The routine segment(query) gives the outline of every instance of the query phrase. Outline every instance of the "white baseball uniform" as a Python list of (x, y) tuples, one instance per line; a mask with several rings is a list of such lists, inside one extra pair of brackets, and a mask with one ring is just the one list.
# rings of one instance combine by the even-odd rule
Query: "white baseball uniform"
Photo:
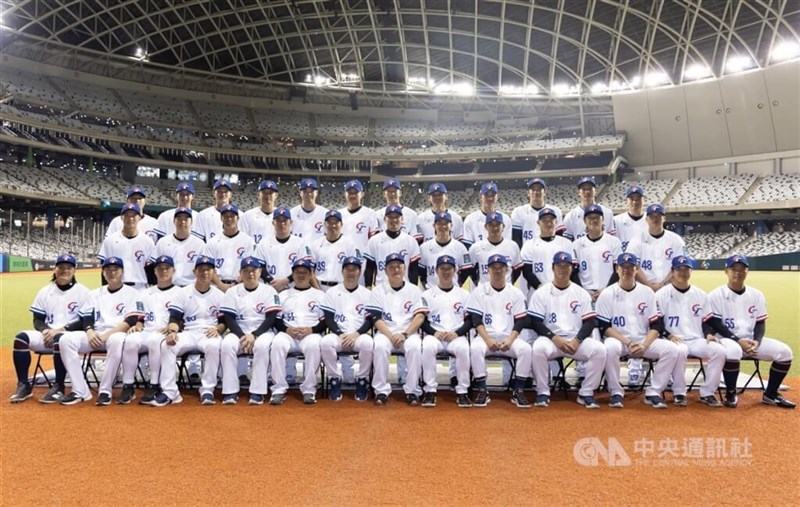
[(457, 268), (457, 272), (472, 268), (473, 264), (470, 256), (466, 247), (459, 241), (452, 239), (446, 244), (442, 245), (434, 238), (423, 243), (420, 247), (420, 255), (419, 268), (426, 273), (427, 287), (430, 288), (438, 286), (438, 275), (436, 272), (436, 262), (439, 257), (445, 255), (452, 256), (458, 264)]
[[(403, 220), (401, 228), (402, 231), (410, 235), (416, 241), (420, 236), (418, 225), (418, 213), (409, 207), (403, 206), (401, 205), (403, 216)], [(386, 206), (376, 209), (375, 211), (377, 215), (380, 231), (385, 231), (386, 228), (384, 219)]]
[(625, 212), (614, 216), (614, 226), (617, 232), (616, 235), (622, 244), (623, 252), (626, 252), (629, 243), (634, 240), (638, 240), (641, 236), (648, 233), (648, 225), (644, 214), (637, 218), (632, 217), (628, 212)]
[[(33, 302), (29, 309), (36, 317), (42, 318), (49, 327), (53, 329), (60, 328), (79, 320), (79, 310), (90, 293), (89, 289), (80, 283), (76, 283), (64, 291), (58, 288), (55, 282), (51, 282), (37, 292)], [(45, 347), (43, 334), (39, 331), (32, 329), (19, 332), (27, 336), (28, 341), (22, 349), (13, 348), (15, 353), (19, 350), (29, 354), (29, 349), (38, 352), (48, 351), (54, 349)], [(15, 341), (21, 339), (17, 337)]]
[(323, 290), (326, 291), (334, 284), (343, 282), (341, 261), (346, 257), (361, 257), (361, 251), (357, 247), (352, 239), (342, 234), (336, 241), (331, 242), (324, 236), (318, 239), (310, 241), (309, 248), (312, 260), (315, 264), (316, 277), (321, 283)]
[[(418, 215), (417, 222), (417, 226), (423, 242), (431, 241), (435, 236), (434, 221), (435, 214), (430, 208)], [(450, 213), (452, 226), (451, 235), (455, 240), (459, 241), (463, 238), (464, 230), (464, 222), (460, 215), (454, 210), (445, 210)]]
[(369, 238), (382, 230), (382, 218), (379, 218), (375, 210), (365, 206), (361, 206), (357, 211), (352, 212), (346, 207), (339, 209), (342, 219), (342, 234), (350, 238), (361, 252), (365, 251)]
[(514, 241), (509, 238), (505, 238), (498, 244), (494, 244), (487, 239), (481, 240), (473, 244), (469, 249), (469, 257), (477, 271), (479, 276), (479, 283), (484, 283), (489, 281), (488, 260), (492, 255), (499, 254), (503, 255), (507, 258), (508, 271), (506, 277), (507, 284), (512, 284), (512, 279), (513, 271), (521, 269), (522, 265), (519, 246)]
[(368, 260), (375, 262), (377, 267), (376, 280), (375, 286), (385, 283), (386, 279), (384, 260), (387, 256), (393, 253), (398, 253), (404, 256), (404, 262), (406, 267), (405, 280), (408, 281), (408, 268), (411, 262), (415, 261), (420, 259), (420, 250), (419, 245), (415, 239), (405, 232), (401, 232), (396, 238), (392, 238), (384, 231), (370, 238), (364, 256)]
[[(154, 243), (158, 241), (159, 233), (158, 219), (146, 214), (141, 217), (141, 219), (138, 224), (138, 230), (152, 239)], [(106, 231), (105, 238), (123, 230), (122, 216), (116, 216), (111, 221)]]
[(256, 245), (266, 238), (274, 238), (273, 212), (263, 212), (260, 207), (255, 207), (246, 211), (241, 215), (241, 219), (239, 225), (239, 230), (251, 237)]
[[(616, 283), (603, 290), (595, 303), (599, 321), (608, 325), (616, 330), (624, 337), (635, 342), (643, 342), (650, 329), (650, 325), (660, 318), (654, 292), (648, 287), (638, 282), (631, 291), (624, 290)], [(642, 356), (657, 361), (654, 368), (652, 381), (646, 390), (646, 396), (661, 396), (669, 381), (670, 374), (674, 371), (679, 351), (678, 347), (668, 340), (656, 338)], [(628, 354), (628, 347), (616, 338), (605, 336), (606, 358), (606, 377), (610, 394), (624, 396), (624, 391), (619, 381), (620, 371), (620, 357)]]
[[(342, 351), (341, 335), (356, 332), (364, 326), (369, 316), (367, 306), (371, 298), (371, 291), (360, 285), (351, 292), (341, 284), (328, 290), (322, 303), (323, 311), (333, 313), (336, 324), (339, 328), (340, 335), (330, 333), (323, 336), (320, 346), (322, 360), (330, 378), (342, 378), (343, 373), (338, 364), (338, 353)], [(355, 378), (368, 378), (373, 360), (373, 338), (367, 334), (360, 334), (356, 339), (353, 348), (358, 354), (359, 368)]]
[(254, 246), (253, 239), (249, 236), (239, 230), (235, 235), (231, 236), (221, 233), (208, 240), (202, 254), (214, 258), (216, 263), (216, 271), (220, 280), (237, 280), (239, 273), (241, 260), (252, 255)]
[(311, 211), (304, 210), (300, 204), (290, 209), (292, 220), (292, 234), (302, 238), (308, 243), (312, 242), (315, 238), (323, 237), (325, 233), (324, 225), (325, 215), (329, 210), (325, 207), (318, 205)]
[[(199, 212), (195, 212), (193, 216), (193, 224), (192, 233), (207, 243), (214, 237), (221, 234), (223, 229), (220, 211), (214, 206), (210, 206)], [(241, 221), (241, 212), (238, 213)]]
[[(464, 226), (463, 241), (467, 247), (487, 238), (488, 233), (485, 227), (486, 223), (486, 215), (482, 210), (478, 209), (467, 216), (464, 220)], [(504, 222), (503, 239), (512, 240), (512, 225), (511, 218), (508, 214), (501, 212)]]
[(674, 232), (665, 230), (660, 237), (653, 237), (649, 232), (630, 242), (626, 251), (637, 256), (640, 261), (640, 268), (649, 282), (664, 282), (670, 274), (672, 258), (682, 255), (686, 255), (686, 248), (684, 240)]
[[(565, 228), (564, 236), (573, 241), (585, 235), (584, 208), (579, 205), (574, 208), (564, 217), (563, 221)], [(616, 232), (614, 222), (614, 216), (611, 209), (601, 204), (597, 203), (603, 209), (604, 227), (605, 232), (615, 236)]]
[(540, 229), (538, 223), (539, 215), (539, 211), (545, 207), (553, 209), (556, 215), (556, 227), (562, 226), (563, 218), (561, 210), (557, 207), (552, 205), (546, 205), (539, 209), (535, 208), (529, 204), (525, 204), (515, 208), (511, 214), (512, 229), (521, 231), (522, 235), (523, 246), (527, 241), (540, 237)]
[(173, 233), (168, 236), (162, 237), (156, 245), (155, 253), (151, 259), (152, 263), (157, 258), (161, 256), (169, 256), (173, 258), (175, 266), (175, 272), (173, 276), (173, 283), (178, 286), (182, 287), (193, 284), (195, 280), (194, 270), (196, 257), (201, 254), (207, 245), (200, 239), (194, 235), (190, 235), (184, 240), (176, 238)]
[(590, 291), (601, 290), (606, 287), (614, 271), (614, 264), (617, 258), (622, 252), (621, 243), (617, 238), (604, 232), (600, 238), (593, 240), (584, 235), (574, 241), (573, 246), (575, 258), (578, 263), (579, 277), (582, 287)]
[[(394, 289), (386, 282), (376, 285), (372, 292), (368, 308), (375, 316), (379, 316), (393, 333), (401, 333), (406, 330), (416, 315), (429, 313), (428, 307), (419, 288), (407, 282), (399, 289)], [(419, 385), (421, 370), (421, 358), (422, 340), (419, 332), (409, 335), (401, 348), (395, 348), (389, 337), (377, 331), (374, 335), (373, 364), (374, 369), (372, 386), (377, 394), (390, 394), (391, 388), (388, 378), (390, 356), (392, 352), (403, 352), (407, 363), (407, 374), (403, 388), (405, 393), (419, 396), (422, 392)]]
[[(541, 319), (546, 327), (556, 335), (568, 340), (575, 338), (586, 320), (593, 319), (598, 315), (593, 309), (591, 296), (586, 290), (573, 283), (564, 289), (557, 288), (552, 282), (547, 282), (539, 287), (531, 296), (528, 313), (532, 318)], [(579, 396), (591, 396), (599, 386), (606, 362), (606, 351), (604, 345), (590, 335), (581, 341), (577, 350), (572, 354), (567, 354), (557, 347), (551, 339), (546, 336), (540, 336), (534, 340), (532, 351), (532, 369), (536, 382), (537, 394), (550, 396), (548, 361), (566, 356), (578, 360), (586, 362), (586, 374), (579, 391)]]
[(276, 238), (267, 238), (261, 241), (255, 248), (254, 256), (265, 263), (265, 269), (268, 275), (276, 279), (287, 278), (292, 274), (292, 264), (296, 259), (311, 258), (311, 253), (304, 240), (291, 234), (287, 239), (283, 240)]
[[(422, 372), (425, 392), (436, 392), (438, 385), (436, 378), (436, 356), (441, 353), (446, 353), (455, 357), (455, 370), (457, 379), (456, 392), (460, 394), (467, 394), (470, 381), (470, 346), (466, 334), (461, 335), (449, 342), (443, 341), (430, 334), (424, 337), (422, 341)], [(422, 295), (430, 310), (426, 317), (431, 326), (438, 331), (455, 331), (462, 327), (468, 317), (466, 308), (469, 295), (464, 289), (455, 286), (448, 290), (441, 289), (437, 284), (425, 291)]]
[[(555, 236), (546, 240), (538, 236), (532, 240), (524, 243), (520, 251), (520, 259), (524, 265), (530, 266), (533, 273), (542, 284), (552, 281), (553, 277), (552, 265), (552, 261), (556, 253), (562, 251), (575, 256), (572, 242), (561, 236)], [(529, 299), (534, 290), (525, 280), (524, 285), (526, 290), (524, 292)]]
[(155, 252), (155, 245), (150, 237), (139, 230), (136, 236), (129, 238), (119, 232), (104, 239), (97, 257), (101, 262), (110, 257), (118, 257), (124, 261), (123, 283), (132, 283), (135, 288), (142, 289), (147, 287), (147, 278), (145, 267)]

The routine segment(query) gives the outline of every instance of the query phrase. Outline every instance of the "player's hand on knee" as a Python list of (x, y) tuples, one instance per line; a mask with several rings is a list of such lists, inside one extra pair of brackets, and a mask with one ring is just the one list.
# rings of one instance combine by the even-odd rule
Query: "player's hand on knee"
[(240, 345), (244, 353), (248, 354), (252, 354), (253, 347), (255, 340), (255, 338), (252, 333), (245, 334), (240, 340)]
[(220, 336), (220, 334), (217, 328), (215, 327), (211, 327), (206, 330), (204, 334), (206, 338), (211, 338)]
[(347, 333), (340, 335), (341, 347), (345, 350), (351, 350), (353, 347), (357, 338), (357, 333), (351, 332), (352, 333)]
[(752, 355), (756, 353), (759, 345), (757, 341), (753, 340), (746, 339), (742, 339), (738, 341), (745, 354)]
[(564, 351), (569, 354), (574, 354), (578, 349), (580, 345), (580, 343), (577, 339), (573, 338), (565, 343), (565, 346)]
[(642, 357), (645, 351), (643, 344), (639, 343), (633, 343), (628, 347), (629, 351), (629, 355), (632, 357), (638, 357), (636, 358)]
[(716, 335), (710, 334), (709, 333), (706, 337), (707, 342), (712, 343), (710, 342), (714, 342), (719, 343), (719, 340)]

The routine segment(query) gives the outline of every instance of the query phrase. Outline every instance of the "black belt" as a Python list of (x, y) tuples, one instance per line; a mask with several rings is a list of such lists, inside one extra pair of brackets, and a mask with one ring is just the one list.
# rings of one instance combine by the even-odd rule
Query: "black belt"
[(226, 280), (224, 279), (220, 281), (225, 284), (235, 284), (238, 282), (235, 280), (228, 279)]
[(124, 285), (131, 286), (131, 287), (135, 287), (136, 283), (134, 282), (124, 282)]
[(319, 282), (320, 284), (328, 287), (332, 287), (337, 285), (341, 282), (334, 281), (328, 282), (330, 281), (324, 281), (320, 280)]

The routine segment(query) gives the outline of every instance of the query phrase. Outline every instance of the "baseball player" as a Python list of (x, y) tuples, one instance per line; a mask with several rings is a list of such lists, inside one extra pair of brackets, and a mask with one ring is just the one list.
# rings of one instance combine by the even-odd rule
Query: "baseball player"
[(214, 395), (219, 367), (222, 335), (226, 328), (223, 315), (220, 310), (225, 304), (225, 294), (214, 286), (212, 282), (216, 263), (215, 259), (205, 256), (197, 256), (195, 263), (195, 280), (192, 285), (181, 288), (170, 303), (166, 338), (161, 345), (161, 358), (160, 377), (161, 391), (150, 406), (161, 407), (171, 404), (177, 404), (183, 401), (177, 386), (177, 357), (189, 353), (203, 352), (205, 356), (205, 365), (201, 378), (200, 397), (202, 405), (212, 405), (216, 403)]
[(90, 291), (75, 279), (77, 260), (71, 255), (66, 254), (56, 257), (51, 283), (39, 290), (30, 308), (33, 315), (33, 329), (19, 332), (14, 338), (13, 353), (13, 361), (18, 381), (17, 389), (11, 397), (11, 403), (21, 403), (32, 396), (32, 386), (28, 378), (28, 374), (31, 362), (31, 350), (38, 352), (54, 351), (55, 383), (49, 392), (39, 399), (40, 402), (49, 404), (58, 402), (64, 397), (66, 370), (58, 352), (58, 343), (64, 332), (80, 329), (79, 310)]
[(387, 405), (391, 387), (388, 380), (390, 355), (394, 351), (403, 352), (407, 365), (407, 373), (403, 387), (406, 397), (406, 403), (411, 406), (419, 405), (419, 397), (422, 393), (419, 384), (421, 369), (421, 356), (422, 340), (418, 332), (429, 309), (419, 288), (414, 284), (408, 282), (405, 277), (406, 261), (403, 255), (398, 253), (391, 253), (384, 259), (383, 264), (387, 281), (379, 283), (373, 290), (368, 309), (375, 321), (373, 360), (373, 388), (376, 394), (375, 404), (380, 406)]
[[(140, 210), (140, 220), (138, 226), (139, 230), (151, 238), (155, 244), (158, 239), (158, 222), (155, 218), (144, 213), (146, 201), (146, 192), (142, 187), (136, 186), (132, 186), (127, 190), (126, 199), (126, 203), (131, 204), (136, 204)], [(112, 219), (106, 231), (106, 237), (115, 234), (123, 229), (123, 223), (122, 216), (117, 216)]]
[(501, 213), (492, 211), (486, 214), (484, 219), (485, 225), (486, 237), (472, 244), (469, 249), (469, 256), (474, 268), (470, 274), (475, 284), (487, 282), (490, 278), (489, 269), (489, 260), (499, 254), (505, 258), (509, 267), (507, 271), (507, 282), (514, 284), (521, 273), (522, 265), (519, 248), (515, 242), (505, 235), (507, 217)]
[(155, 245), (150, 237), (140, 231), (138, 225), (141, 218), (141, 210), (137, 204), (126, 204), (122, 206), (120, 214), (123, 220), (123, 228), (118, 232), (106, 237), (101, 245), (100, 251), (97, 256), (102, 263), (106, 258), (115, 257), (122, 259), (126, 266), (124, 283), (139, 289), (147, 288), (148, 278), (145, 268), (154, 255)]
[(270, 363), (270, 349), (275, 335), (274, 328), (276, 317), (282, 309), (279, 296), (272, 287), (261, 283), (261, 262), (254, 257), (248, 256), (240, 261), (240, 277), (242, 282), (229, 289), (225, 294), (225, 301), (221, 309), (229, 332), (223, 337), (220, 362), (222, 373), (222, 404), (236, 404), (240, 387), (237, 358), (240, 353), (253, 355), (252, 380), (249, 387), (249, 405), (263, 405), (268, 387), (267, 377)]
[(422, 237), (422, 242), (427, 242), (435, 237), (435, 217), (441, 213), (447, 213), (451, 216), (452, 228), (452, 236), (458, 241), (462, 240), (464, 227), (462, 218), (458, 213), (449, 211), (447, 206), (448, 196), (448, 192), (446, 186), (442, 183), (437, 182), (430, 185), (428, 189), (428, 199), (431, 207), (418, 215), (418, 227), (419, 233)]
[(274, 237), (273, 218), (273, 214), (279, 193), (279, 189), (276, 183), (271, 180), (262, 180), (258, 186), (258, 193), (259, 205), (243, 213), (241, 219), (239, 226), (240, 230), (245, 234), (251, 237), (256, 245), (264, 239)]
[[(462, 241), (468, 248), (479, 241), (486, 239), (487, 235), (487, 230), (485, 226), (489, 214), (497, 211), (498, 188), (495, 182), (482, 184), (480, 191), (480, 208), (467, 216), (464, 221), (464, 233)], [(507, 215), (499, 213), (503, 220), (504, 227), (502, 234), (504, 239), (512, 240), (512, 227), (511, 218)]]
[[(366, 259), (365, 280), (368, 287), (384, 283), (387, 279), (387, 274), (382, 260), (392, 253), (399, 253), (406, 265), (404, 270), (405, 280), (416, 285), (419, 277), (418, 270), (420, 251), (417, 241), (403, 230), (405, 215), (411, 208), (404, 208), (398, 205), (390, 205), (385, 208), (385, 230), (371, 238), (363, 255)], [(390, 186), (390, 190), (396, 187)]]
[[(553, 280), (553, 271), (550, 267), (551, 261), (557, 252), (567, 252), (574, 257), (573, 244), (564, 237), (556, 235), (556, 230), (559, 218), (557, 209), (548, 206), (543, 208), (538, 212), (537, 229), (537, 235), (531, 240), (526, 240), (520, 251), (520, 259), (523, 263), (522, 274), (526, 282), (524, 292), (530, 301), (530, 295), (541, 285)], [(573, 276), (577, 278), (577, 270), (573, 270)]]
[(498, 254), (488, 258), (489, 276), (488, 283), (481, 284), (472, 291), (467, 301), (467, 309), (478, 336), (472, 340), (470, 347), (470, 359), (477, 393), (472, 404), (477, 407), (485, 407), (490, 403), (486, 382), (486, 357), (487, 353), (507, 355), (516, 359), (516, 383), (514, 387), (511, 401), (519, 408), (530, 408), (530, 403), (523, 392), (523, 388), (531, 371), (531, 358), (532, 350), (530, 344), (519, 336), (526, 322), (527, 316), (524, 297), (521, 291), (507, 282), (509, 268), (505, 256)]
[(193, 233), (207, 243), (215, 236), (222, 233), (223, 224), (220, 215), (220, 211), (224, 206), (232, 203), (232, 194), (233, 190), (231, 185), (226, 179), (219, 179), (214, 183), (213, 188), (214, 204), (197, 213), (193, 226)]
[(546, 184), (542, 178), (533, 178), (527, 181), (527, 192), (529, 203), (517, 207), (511, 212), (512, 232), (512, 238), (518, 245), (522, 249), (525, 243), (541, 236), (538, 221), (540, 217), (540, 212), (547, 207), (555, 214), (556, 228), (563, 229), (563, 219), (561, 210), (555, 206), (545, 204), (546, 192)]
[(455, 257), (448, 255), (441, 255), (435, 260), (437, 284), (425, 291), (422, 296), (429, 309), (422, 326), (425, 335), (422, 341), (422, 374), (424, 382), (422, 404), (423, 408), (436, 406), (436, 392), (438, 388), (436, 377), (436, 356), (441, 353), (447, 353), (455, 357), (457, 405), (462, 408), (472, 407), (468, 394), (470, 375), (470, 346), (466, 335), (472, 327), (472, 322), (466, 312), (468, 293), (454, 284), (457, 272), (458, 264)]
[(422, 238), (418, 228), (418, 216), (415, 210), (408, 207), (403, 206), (401, 202), (402, 193), (400, 181), (394, 178), (389, 178), (383, 182), (383, 196), (387, 205), (388, 206), (376, 209), (381, 231), (387, 230), (388, 226), (385, 220), (385, 215), (388, 214), (388, 210), (391, 206), (394, 209), (399, 208), (403, 216), (403, 220), (400, 227), (402, 231), (408, 234), (419, 243)]
[(745, 282), (749, 271), (749, 260), (744, 256), (736, 254), (727, 258), (725, 271), (728, 282), (708, 294), (708, 305), (713, 317), (710, 321), (726, 350), (726, 361), (722, 372), (726, 386), (726, 397), (723, 403), (726, 407), (735, 408), (738, 404), (736, 393), (736, 380), (739, 374), (740, 361), (742, 357), (752, 357), (760, 360), (772, 362), (766, 389), (762, 396), (762, 402), (769, 405), (785, 408), (794, 409), (796, 405), (779, 394), (778, 389), (790, 369), (793, 356), (791, 348), (784, 343), (765, 336), (767, 313), (765, 298), (762, 292), (751, 286), (746, 286)]
[(663, 320), (658, 310), (654, 292), (648, 287), (635, 281), (639, 262), (636, 256), (630, 253), (622, 253), (618, 258), (616, 263), (619, 282), (602, 291), (596, 302), (596, 307), (601, 335), (605, 337), (606, 359), (605, 373), (611, 395), (609, 406), (613, 408), (623, 408), (624, 391), (620, 383), (620, 356), (627, 355), (633, 357), (642, 357), (657, 361), (654, 368), (652, 383), (646, 389), (644, 403), (658, 409), (668, 408), (661, 396), (669, 381), (670, 375), (674, 370), (679, 353), (679, 347), (671, 341), (658, 338), (664, 331)]
[(316, 276), (322, 290), (326, 291), (342, 282), (341, 260), (347, 257), (360, 257), (361, 253), (350, 237), (345, 236), (342, 232), (342, 214), (337, 210), (330, 210), (325, 215), (325, 235), (317, 240), (313, 240), (309, 246), (312, 260), (315, 266)]
[(424, 242), (420, 247), (419, 273), (423, 287), (431, 288), (438, 286), (437, 261), (443, 255), (452, 257), (457, 260), (457, 283), (459, 287), (468, 279), (470, 271), (473, 267), (471, 259), (466, 248), (460, 241), (454, 240), (452, 236), (453, 218), (448, 211), (436, 212), (433, 223), (436, 236)]
[(83, 374), (81, 355), (94, 351), (102, 350), (106, 351), (106, 367), (100, 382), (98, 398), (96, 404), (100, 406), (110, 404), (112, 391), (122, 359), (123, 347), (127, 332), (143, 315), (143, 307), (137, 290), (123, 283), (123, 260), (118, 257), (108, 257), (103, 260), (102, 273), (108, 284), (90, 292), (85, 299), (79, 312), (82, 330), (64, 333), (59, 342), (59, 347), (62, 360), (71, 379), (72, 389), (59, 403), (70, 406), (93, 398)]
[(709, 310), (705, 292), (689, 283), (694, 263), (691, 258), (680, 255), (672, 258), (672, 271), (671, 284), (665, 286), (656, 292), (656, 301), (664, 322), (665, 337), (677, 344), (680, 350), (672, 376), (673, 403), (678, 406), (684, 406), (688, 404), (685, 370), (687, 356), (699, 357), (705, 361), (704, 368), (705, 381), (700, 388), (700, 401), (711, 407), (722, 407), (722, 403), (715, 396), (725, 361), (727, 351), (706, 322), (712, 315)]
[(586, 362), (586, 377), (580, 387), (577, 402), (589, 409), (598, 409), (599, 405), (594, 398), (594, 393), (599, 386), (606, 362), (606, 349), (600, 341), (592, 338), (593, 331), (597, 328), (597, 315), (593, 309), (591, 297), (586, 290), (571, 281), (574, 260), (568, 251), (555, 252), (552, 261), (553, 280), (543, 284), (531, 296), (528, 313), (533, 330), (539, 335), (535, 340), (532, 347), (532, 368), (536, 381), (537, 396), (534, 405), (538, 407), (548, 407), (550, 402), (549, 371), (548, 362), (565, 356)]
[(317, 204), (317, 198), (319, 193), (317, 180), (310, 178), (305, 178), (300, 181), (299, 188), (301, 203), (291, 209), (291, 215), (293, 219), (292, 226), (292, 233), (308, 242), (312, 241), (317, 238), (324, 236), (324, 218), (328, 209)]
[(564, 218), (564, 236), (573, 241), (585, 235), (586, 233), (585, 228), (584, 214), (587, 207), (597, 205), (602, 211), (604, 227), (605, 232), (615, 236), (616, 232), (614, 226), (614, 218), (612, 210), (602, 205), (596, 203), (596, 184), (594, 176), (587, 177), (581, 177), (578, 181), (578, 193), (580, 201), (579, 205), (568, 213)]
[(602, 290), (617, 280), (614, 262), (622, 252), (621, 243), (617, 238), (605, 232), (604, 227), (604, 212), (601, 206), (594, 204), (586, 207), (583, 213), (583, 219), (585, 223), (585, 232), (572, 243), (578, 265), (578, 270), (580, 285), (591, 294), (594, 302)]
[(217, 264), (213, 279), (215, 286), (224, 292), (237, 283), (239, 271), (238, 264), (245, 258), (252, 254), (254, 245), (253, 239), (239, 230), (238, 226), (240, 218), (238, 207), (233, 204), (222, 205), (219, 210), (223, 227), (221, 233), (208, 240), (202, 255), (214, 258)]
[(192, 210), (195, 190), (193, 184), (185, 181), (182, 181), (177, 184), (175, 194), (176, 204), (176, 208), (170, 209), (163, 212), (159, 215), (156, 231), (159, 238), (167, 237), (175, 233), (174, 215), (179, 208), (188, 209)]
[(254, 256), (260, 260), (264, 266), (262, 274), (262, 279), (273, 286), (278, 292), (288, 289), (293, 281), (292, 272), (292, 264), (295, 260), (305, 258), (311, 259), (311, 252), (300, 237), (291, 234), (292, 226), (292, 215), (289, 209), (285, 207), (277, 207), (273, 213), (273, 225), (276, 237), (263, 239), (255, 248)]
[(338, 353), (342, 351), (354, 351), (358, 352), (359, 371), (355, 374), (356, 386), (355, 400), (364, 402), (367, 398), (368, 379), (373, 360), (373, 338), (368, 334), (374, 325), (365, 303), (371, 300), (371, 292), (359, 283), (362, 265), (361, 259), (350, 255), (341, 260), (342, 283), (327, 290), (321, 304), (329, 334), (322, 337), (320, 344), (321, 357), (329, 376), (330, 382), (329, 400), (338, 401), (342, 398), (341, 387), (344, 373), (337, 365)]
[(194, 269), (195, 259), (206, 247), (205, 243), (195, 235), (191, 234), (193, 211), (189, 208), (180, 208), (171, 210), (174, 224), (170, 235), (162, 237), (156, 244), (155, 257), (169, 256), (173, 258), (175, 272), (172, 280), (175, 285), (182, 287), (192, 284), (194, 280)]
[(140, 299), (143, 306), (143, 320), (130, 329), (123, 345), (122, 356), (123, 390), (118, 403), (127, 404), (135, 399), (134, 381), (140, 353), (147, 353), (147, 360), (150, 370), (150, 384), (139, 404), (152, 404), (160, 391), (161, 344), (165, 340), (169, 318), (169, 305), (176, 296), (181, 287), (174, 285), (175, 263), (173, 258), (165, 255), (157, 257), (154, 261), (154, 268), (157, 284), (140, 292)]
[(345, 183), (345, 200), (348, 205), (338, 210), (342, 218), (342, 233), (353, 241), (359, 251), (365, 252), (369, 238), (380, 232), (382, 225), (375, 210), (369, 207), (363, 205), (364, 186), (359, 180), (350, 180)]
[(637, 239), (648, 231), (648, 225), (645, 219), (644, 208), (644, 201), (645, 193), (643, 188), (638, 185), (631, 185), (626, 190), (626, 197), (627, 211), (614, 216), (614, 227), (622, 244), (623, 251), (627, 251), (628, 244), (633, 240)]
[(321, 360), (320, 349), (321, 334), (326, 330), (322, 305), (326, 294), (310, 285), (314, 267), (312, 261), (307, 259), (295, 259), (292, 265), (292, 270), (295, 286), (281, 294), (282, 309), (275, 326), (277, 331), (270, 350), (273, 386), (270, 405), (280, 405), (285, 401), (288, 384), (286, 377), (286, 369), (287, 357), (290, 352), (304, 354), (304, 381), (300, 387), (304, 404), (316, 404), (317, 374)]
[(679, 255), (686, 255), (686, 248), (684, 240), (675, 233), (664, 229), (665, 208), (660, 204), (652, 204), (647, 207), (646, 220), (648, 227), (648, 232), (628, 244), (627, 250), (637, 256), (641, 262), (637, 280), (656, 291), (669, 283), (672, 272), (671, 267), (672, 260)]

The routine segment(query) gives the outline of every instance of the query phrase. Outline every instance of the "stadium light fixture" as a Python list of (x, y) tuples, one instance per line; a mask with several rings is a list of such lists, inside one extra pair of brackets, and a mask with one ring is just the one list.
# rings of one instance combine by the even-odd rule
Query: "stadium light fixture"
[(136, 47), (135, 52), (135, 57), (142, 60), (146, 59), (147, 55), (147, 54), (144, 49), (140, 47)]
[(783, 41), (772, 48), (770, 57), (771, 61), (778, 62), (789, 60), (800, 56), (800, 44), (795, 41)]
[(747, 56), (736, 55), (729, 58), (726, 63), (725, 68), (728, 73), (734, 73), (743, 71), (753, 67), (753, 61)]
[(601, 95), (609, 92), (609, 86), (602, 82), (597, 82), (591, 87), (592, 94), (599, 95)]
[(468, 83), (456, 83), (452, 84), (446, 83), (441, 83), (434, 88), (434, 93), (442, 95), (450, 95), (469, 96), (474, 95), (474, 87)]
[(693, 64), (686, 68), (683, 75), (684, 80), (697, 80), (706, 78), (714, 76), (711, 70), (708, 66), (701, 64)]
[(525, 96), (533, 96), (538, 94), (539, 90), (537, 86), (532, 84), (526, 86), (512, 85), (502, 85), (499, 90), (499, 95), (520, 97)]
[(671, 83), (668, 76), (665, 72), (659, 71), (651, 71), (646, 74), (644, 80), (645, 86), (650, 87), (655, 87)]
[(554, 95), (559, 96), (563, 96), (576, 95), (580, 93), (580, 85), (570, 85), (566, 83), (558, 83), (553, 85), (551, 91)]

